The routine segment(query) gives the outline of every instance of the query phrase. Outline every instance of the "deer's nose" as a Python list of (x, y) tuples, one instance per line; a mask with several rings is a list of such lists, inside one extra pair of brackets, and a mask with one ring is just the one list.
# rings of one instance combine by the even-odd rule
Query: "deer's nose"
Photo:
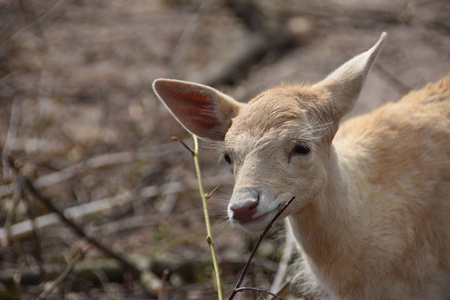
[(233, 211), (233, 219), (241, 223), (247, 222), (251, 220), (253, 215), (256, 213), (259, 202), (258, 200), (251, 200), (239, 205), (231, 205), (229, 210)]

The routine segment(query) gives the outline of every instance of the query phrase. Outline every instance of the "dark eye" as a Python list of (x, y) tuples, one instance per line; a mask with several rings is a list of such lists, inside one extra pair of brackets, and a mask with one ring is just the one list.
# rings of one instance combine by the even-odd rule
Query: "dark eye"
[(230, 155), (228, 153), (224, 153), (224, 156), (223, 154), (225, 161), (229, 164), (233, 163), (232, 162)]
[(304, 143), (300, 143), (295, 146), (294, 151), (295, 154), (299, 154), (304, 155), (309, 153), (310, 152), (310, 148)]

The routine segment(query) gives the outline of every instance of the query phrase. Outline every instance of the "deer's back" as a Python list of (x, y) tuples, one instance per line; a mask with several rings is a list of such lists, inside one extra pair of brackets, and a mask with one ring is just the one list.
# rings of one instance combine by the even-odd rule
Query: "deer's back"
[(431, 84), (420, 90), (411, 92), (402, 98), (399, 102), (386, 104), (373, 112), (347, 121), (342, 124), (335, 138), (334, 143), (338, 152), (349, 161), (354, 161), (355, 167), (368, 168), (366, 176), (374, 183), (387, 186), (401, 185), (401, 188), (406, 188), (410, 185), (421, 188), (420, 194), (430, 194), (441, 185), (445, 183), (448, 191), (450, 183), (450, 77), (446, 77), (439, 82)]
[[(430, 290), (438, 291), (438, 295), (450, 293), (446, 287), (450, 281), (450, 258), (448, 251), (450, 244), (450, 76), (439, 82), (408, 94), (400, 102), (387, 104), (367, 115), (352, 119), (342, 124), (335, 139), (334, 144), (341, 162), (349, 172), (349, 179), (354, 181), (361, 203), (359, 212), (367, 226), (363, 238), (368, 244), (363, 261), (376, 261), (376, 257), (385, 257), (386, 261), (400, 262), (400, 272), (405, 280), (410, 277), (428, 284)], [(438, 277), (446, 284), (436, 289)], [(394, 280), (387, 275), (388, 280)]]

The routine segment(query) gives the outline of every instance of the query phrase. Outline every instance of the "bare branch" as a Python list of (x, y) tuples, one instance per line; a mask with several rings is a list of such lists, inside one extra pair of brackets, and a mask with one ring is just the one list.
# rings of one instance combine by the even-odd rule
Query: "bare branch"
[(210, 249), (214, 270), (217, 287), (218, 300), (223, 300), (223, 290), (220, 269), (218, 261), (214, 243), (212, 235), (212, 231), (208, 209), (207, 196), (204, 190), (203, 179), (201, 173), (199, 158), (199, 146), (198, 139), (196, 135), (192, 135), (194, 142), (194, 146), (195, 146), (193, 154), (194, 161), (197, 177), (199, 189), (202, 201), (205, 224), (207, 235), (206, 239), (208, 243)]
[(88, 244), (84, 249), (80, 249), (79, 253), (77, 255), (67, 267), (61, 275), (54, 281), (36, 298), (37, 300), (44, 299), (59, 285), (65, 280), (79, 261), (84, 258), (85, 254), (90, 250), (91, 250), (91, 244)]
[[(68, 218), (73, 219), (109, 209), (129, 203), (132, 199), (131, 194), (127, 192), (115, 196), (101, 199), (91, 202), (68, 208), (61, 212)], [(11, 238), (27, 235), (33, 230), (34, 225), (38, 230), (61, 222), (61, 218), (59, 218), (57, 213), (53, 212), (48, 214), (37, 217), (33, 220), (27, 220), (11, 225), (0, 228), (0, 245), (5, 243), (5, 239), (9, 233)]]
[(242, 271), (239, 279), (230, 296), (228, 300), (232, 300), (237, 293), (239, 288), (240, 287), (242, 283), (249, 266), (259, 246), (262, 241), (267, 233), (278, 218), (284, 211), (292, 202), (295, 198), (296, 197), (292, 197), (278, 212), (267, 226), (264, 231), (260, 236), (259, 239), (256, 244), (247, 261), (247, 262)]
[(254, 291), (255, 291), (259, 293), (264, 293), (281, 300), (283, 300), (283, 298), (277, 295), (276, 294), (266, 290), (258, 289), (260, 288), (248, 287), (243, 287), (236, 289), (236, 292), (242, 292), (247, 290)]
[(212, 197), (212, 196), (220, 187), (220, 185), (219, 185), (215, 187), (210, 193), (206, 194), (206, 198), (208, 199)]
[(191, 154), (192, 155), (194, 156), (195, 155), (195, 151), (188, 146), (187, 145), (186, 143), (179, 138), (175, 136), (171, 137), (172, 140), (180, 142)]
[(44, 196), (33, 184), (30, 179), (20, 174), (20, 171), (16, 169), (12, 160), (10, 160), (10, 167), (14, 169), (17, 173), (17, 176), (23, 180), (24, 187), (29, 193), (43, 204), (50, 210), (56, 213), (61, 220), (77, 234), (81, 237), (86, 239), (93, 245), (101, 250), (106, 254), (114, 258), (120, 262), (135, 278), (140, 278), (141, 270), (138, 268), (122, 255), (115, 252), (111, 249), (93, 237), (88, 235), (83, 228), (65, 216), (64, 212), (60, 208), (55, 205), (53, 200), (48, 197)]

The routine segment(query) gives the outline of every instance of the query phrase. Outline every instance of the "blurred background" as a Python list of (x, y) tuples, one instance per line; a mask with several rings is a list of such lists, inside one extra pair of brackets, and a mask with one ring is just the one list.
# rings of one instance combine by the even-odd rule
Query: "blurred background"
[[(0, 299), (35, 299), (48, 288), (48, 299), (217, 299), (212, 272), (212, 267), (193, 161), (190, 152), (169, 138), (176, 135), (192, 146), (189, 134), (182, 129), (155, 98), (151, 86), (154, 79), (164, 77), (195, 81), (213, 86), (245, 102), (264, 90), (280, 83), (312, 83), (321, 79), (345, 61), (371, 47), (383, 31), (389, 33), (384, 48), (369, 76), (353, 115), (367, 112), (389, 101), (396, 101), (405, 93), (450, 73), (450, 2), (446, 0), (383, 0), (371, 1), (349, 0), (133, 0), (0, 0), (0, 142), (2, 153), (0, 184)], [(215, 242), (221, 266), (225, 292), (228, 297), (254, 244), (254, 238), (228, 228), (225, 208), (232, 189), (232, 175), (212, 145), (203, 143), (200, 155), (206, 191), (221, 186), (209, 201)], [(243, 285), (269, 289), (274, 278), (284, 242), (282, 224), (278, 224), (262, 244)], [(59, 284), (51, 285), (70, 264), (75, 267)], [(235, 299), (256, 299), (258, 295), (250, 292), (238, 295)], [(64, 222), (55, 214), (58, 210), (68, 218)]]

